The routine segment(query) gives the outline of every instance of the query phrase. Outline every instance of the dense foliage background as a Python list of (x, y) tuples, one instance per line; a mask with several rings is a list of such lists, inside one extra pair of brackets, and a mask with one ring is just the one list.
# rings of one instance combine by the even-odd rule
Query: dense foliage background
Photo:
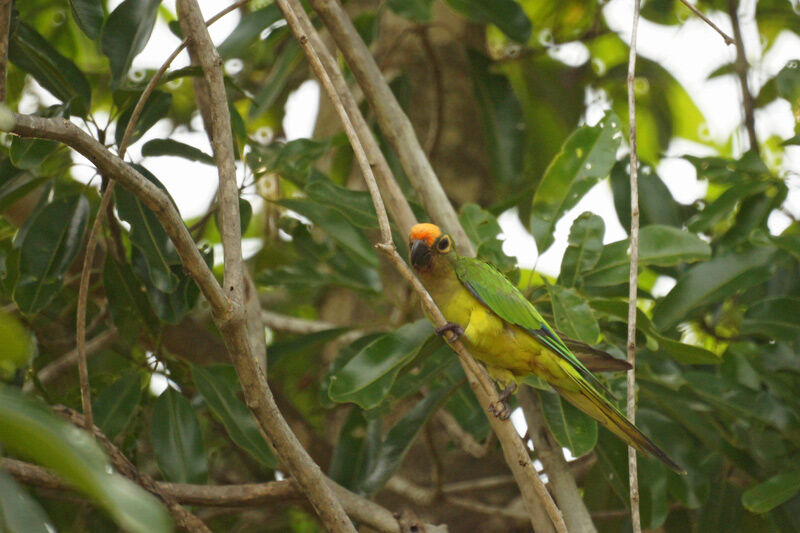
[[(528, 529), (527, 521), (483, 412), (468, 386), (456, 357), (422, 318), (416, 298), (373, 248), (378, 224), (348, 144), (323, 95), (314, 138), (286, 141), (283, 128), (286, 97), (311, 75), (302, 52), (272, 3), (255, 0), (237, 10), (241, 21), (217, 46), (223, 58), (240, 174), (243, 235), (256, 251), (249, 258), (267, 327), (269, 380), (285, 418), (314, 459), (335, 481), (396, 511), (411, 509), (427, 522), (448, 524), (451, 531)], [(640, 58), (636, 78), (642, 230), (641, 234), (637, 424), (689, 472), (681, 477), (654, 460), (640, 456), (643, 526), (664, 531), (799, 531), (800, 523), (800, 223), (784, 201), (798, 174), (782, 162), (800, 138), (748, 138), (746, 124), (772, 116), (758, 111), (777, 101), (800, 122), (800, 56), (742, 96), (757, 112), (725, 111), (746, 119), (724, 143), (709, 137), (704, 118), (684, 88), (660, 63)], [(627, 37), (610, 30), (602, 2), (539, 0), (389, 0), (345, 5), (407, 111), (479, 255), (505, 270), (560, 332), (624, 358), (627, 308), (628, 240), (606, 242), (604, 218), (588, 212), (575, 219), (557, 278), (519, 267), (502, 246), (497, 217), (513, 207), (542, 254), (554, 243), (555, 225), (596, 183), (609, 183), (621, 227), (630, 226), (627, 154)], [(43, 405), (81, 408), (74, 352), (78, 280), (87, 230), (98, 208), (100, 175), (85, 186), (87, 162), (59, 143), (3, 135), (0, 150), (0, 335), (1, 339), (0, 436), (4, 454), (52, 468), (79, 488), (86, 500), (49, 488), (23, 488), (0, 469), (0, 529), (23, 531), (46, 520), (59, 531), (157, 530), (167, 518), (156, 502), (121, 476), (104, 474), (104, 461), (82, 436)], [(239, 395), (240, 385), (204, 302), (154, 215), (123, 187), (115, 188), (114, 211), (103, 232), (89, 296), (90, 379), (96, 424), (139, 470), (159, 480), (192, 484), (266, 482), (284, 477), (269, 446)], [(130, 69), (157, 20), (180, 34), (172, 7), (157, 0), (27, 0), (13, 4), (6, 103), (14, 111), (69, 118), (115, 151), (141, 91), (154, 72)], [(576, 459), (572, 468), (599, 531), (627, 531), (627, 455), (622, 443), (544, 388), (537, 389), (550, 432)], [(190, 164), (214, 164), (208, 148), (179, 142), (181, 132), (200, 129), (192, 82), (198, 67), (171, 69), (149, 100), (133, 134), (130, 163), (160, 186), (148, 167), (169, 156), (180, 179), (191, 183)], [(217, 531), (314, 531), (318, 527), (308, 506), (266, 502), (247, 508), (194, 507), (196, 515)], [(798, 38), (797, 3), (763, 0), (743, 7), (757, 22), (760, 50), (747, 50), (747, 58), (762, 58), (779, 39)], [(706, 194), (688, 205), (677, 202), (655, 170), (668, 152), (692, 164)], [(200, 248), (221, 275), (220, 240), (213, 201), (204, 215), (185, 220)], [(694, 15), (678, 0), (650, 0), (641, 15), (656, 24), (679, 27)], [(421, 220), (428, 220), (393, 151), (376, 129), (394, 173)], [(726, 29), (738, 2), (698, 1)], [(736, 61), (713, 72), (712, 78), (748, 79), (746, 62)], [(676, 138), (702, 146), (703, 157), (676, 153)], [(624, 375), (609, 373), (601, 378), (624, 399)], [(454, 483), (485, 478), (495, 483), (461, 492)], [(778, 233), (767, 223), (780, 211), (784, 220)], [(402, 254), (407, 228), (395, 228)], [(566, 47), (579, 50), (578, 60), (564, 58)], [(180, 42), (176, 36), (164, 49), (164, 58)], [(205, 3), (206, 17), (224, 6)]]

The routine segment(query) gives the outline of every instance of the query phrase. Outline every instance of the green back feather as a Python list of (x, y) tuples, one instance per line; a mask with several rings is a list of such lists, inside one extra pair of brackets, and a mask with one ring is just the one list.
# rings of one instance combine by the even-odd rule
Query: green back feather
[(480, 260), (469, 257), (458, 257), (454, 263), (456, 274), (461, 283), (481, 302), (502, 319), (527, 331), (538, 341), (567, 362), (584, 378), (594, 386), (613, 397), (610, 392), (577, 358), (569, 349), (515, 285), (493, 266)]

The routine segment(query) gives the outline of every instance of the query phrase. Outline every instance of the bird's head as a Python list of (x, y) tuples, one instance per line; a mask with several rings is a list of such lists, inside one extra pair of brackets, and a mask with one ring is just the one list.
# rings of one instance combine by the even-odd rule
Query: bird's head
[(409, 247), (410, 245), (410, 257), (411, 263), (415, 270), (420, 271), (425, 271), (431, 269), (431, 267), (449, 254), (454, 253), (455, 248), (453, 244), (452, 239), (449, 235), (443, 233), (439, 227), (430, 223), (422, 223), (416, 225), (411, 229)]

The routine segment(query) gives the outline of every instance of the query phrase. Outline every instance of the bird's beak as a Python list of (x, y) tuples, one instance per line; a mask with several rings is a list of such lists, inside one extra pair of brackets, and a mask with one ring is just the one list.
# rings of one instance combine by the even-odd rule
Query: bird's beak
[(410, 254), (411, 262), (413, 267), (419, 269), (428, 267), (432, 260), (432, 255), (431, 250), (427, 243), (423, 240), (415, 240), (411, 242)]

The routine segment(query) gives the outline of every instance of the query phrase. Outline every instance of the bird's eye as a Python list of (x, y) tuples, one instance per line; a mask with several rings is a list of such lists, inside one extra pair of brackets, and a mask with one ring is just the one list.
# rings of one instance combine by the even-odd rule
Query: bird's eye
[(450, 249), (451, 244), (449, 238), (445, 236), (441, 238), (437, 245), (439, 251), (445, 253), (447, 253)]

